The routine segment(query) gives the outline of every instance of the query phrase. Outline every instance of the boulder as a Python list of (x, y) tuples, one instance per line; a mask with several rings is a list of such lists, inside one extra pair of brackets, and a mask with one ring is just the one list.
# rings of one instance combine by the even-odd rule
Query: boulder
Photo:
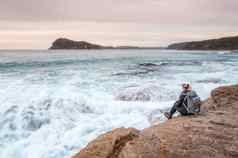
[(117, 158), (121, 150), (125, 145), (127, 143), (137, 137), (138, 137), (139, 131), (133, 128), (119, 128), (107, 133), (100, 136), (96, 139), (90, 143), (89, 143), (87, 147), (82, 150), (77, 154), (74, 156), (72, 157), (75, 158)]

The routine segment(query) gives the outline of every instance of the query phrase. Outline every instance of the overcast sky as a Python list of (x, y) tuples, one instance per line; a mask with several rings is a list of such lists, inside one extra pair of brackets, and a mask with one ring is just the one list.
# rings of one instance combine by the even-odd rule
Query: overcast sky
[(15, 49), (19, 48), (26, 49), (47, 49), (55, 39), (59, 37), (65, 37), (77, 40), (84, 40), (100, 44), (109, 45), (127, 45), (150, 46), (165, 46), (171, 43), (175, 42), (206, 39), (219, 37), (223, 36), (238, 35), (238, 0), (0, 0), (0, 49)]

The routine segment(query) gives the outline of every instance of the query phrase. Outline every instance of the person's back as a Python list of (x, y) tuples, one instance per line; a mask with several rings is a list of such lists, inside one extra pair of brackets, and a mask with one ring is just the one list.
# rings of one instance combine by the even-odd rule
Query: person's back
[(190, 90), (183, 90), (179, 96), (179, 99), (175, 102), (176, 108), (176, 110), (182, 114), (182, 115), (186, 115), (187, 113), (186, 109), (183, 105), (186, 97), (188, 95), (186, 94), (190, 92)]
[[(179, 97), (179, 98), (174, 104), (169, 113), (167, 112), (166, 111), (165, 116), (169, 119), (171, 119), (174, 113), (177, 111), (182, 115), (186, 115), (193, 114), (193, 112), (190, 107), (192, 103), (191, 98), (193, 98), (198, 97), (195, 91), (194, 92), (189, 84), (183, 84), (182, 87), (182, 91)], [(200, 112), (200, 108), (199, 106), (199, 110)], [(199, 100), (200, 102), (200, 97)]]
[(192, 91), (187, 92), (185, 97), (184, 100), (183, 105), (186, 109), (188, 114), (195, 114), (200, 112), (200, 108), (201, 102), (200, 98), (195, 91), (191, 90)]

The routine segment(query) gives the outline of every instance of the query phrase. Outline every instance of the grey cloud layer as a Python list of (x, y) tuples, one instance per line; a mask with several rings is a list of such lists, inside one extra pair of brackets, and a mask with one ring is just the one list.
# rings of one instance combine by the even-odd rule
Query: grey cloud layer
[(66, 37), (78, 40), (85, 40), (101, 44), (112, 45), (133, 45), (156, 46), (165, 46), (174, 42), (205, 39), (238, 34), (237, 25), (238, 27), (238, 0), (0, 0), (0, 49), (6, 48), (10, 49), (17, 48), (48, 48), (51, 42), (59, 37)]
[(172, 24), (181, 22), (185, 24), (202, 23), (212, 23), (219, 24), (224, 23), (237, 24), (238, 22), (236, 15), (238, 15), (238, 0), (99, 0), (39, 0), (0, 0), (1, 2), (0, 8), (1, 12), (0, 16), (0, 20), (30, 20), (43, 21), (47, 20), (51, 21), (58, 20), (74, 20), (101, 21), (134, 22), (170, 23)]

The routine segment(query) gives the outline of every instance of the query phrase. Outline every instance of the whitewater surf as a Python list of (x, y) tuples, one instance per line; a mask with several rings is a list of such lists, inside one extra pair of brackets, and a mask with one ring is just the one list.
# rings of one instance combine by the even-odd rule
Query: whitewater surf
[(217, 52), (157, 50), (144, 50), (84, 50), (60, 51), (56, 50), (46, 51), (0, 51), (0, 157), (11, 158), (67, 158), (75, 154), (89, 142), (101, 134), (119, 127), (133, 127), (142, 129), (164, 120), (162, 112), (170, 108), (180, 92), (180, 84), (188, 81), (203, 99), (208, 97), (212, 89), (224, 85), (236, 84), (238, 80), (238, 54), (234, 53), (223, 53)]

